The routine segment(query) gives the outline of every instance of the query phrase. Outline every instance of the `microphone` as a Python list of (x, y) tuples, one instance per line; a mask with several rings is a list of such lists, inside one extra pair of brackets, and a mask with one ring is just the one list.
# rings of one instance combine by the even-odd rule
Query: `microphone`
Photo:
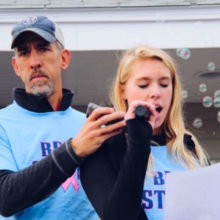
[(148, 120), (150, 116), (151, 113), (150, 112), (148, 108), (142, 105), (138, 105), (135, 109), (135, 116), (138, 118)]

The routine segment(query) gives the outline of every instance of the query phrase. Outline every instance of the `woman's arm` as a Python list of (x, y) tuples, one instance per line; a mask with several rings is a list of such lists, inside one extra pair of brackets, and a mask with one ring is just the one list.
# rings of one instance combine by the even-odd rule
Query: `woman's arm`
[[(126, 152), (121, 153), (122, 148), (121, 144), (110, 140), (103, 145), (110, 144), (114, 144), (118, 146), (112, 146), (112, 151), (110, 150), (111, 146), (108, 146), (109, 152), (105, 152), (105, 146), (102, 146), (101, 149), (87, 159), (81, 168), (81, 178), (83, 186), (91, 202), (102, 220), (107, 220), (111, 219), (118, 220), (124, 219), (128, 220), (143, 219), (147, 219), (141, 207), (142, 196), (144, 183), (150, 151), (150, 141), (152, 134), (152, 128), (150, 124), (144, 120), (132, 119), (127, 121), (128, 137), (128, 146), (125, 151)], [(110, 158), (104, 155), (107, 153), (111, 154)]]

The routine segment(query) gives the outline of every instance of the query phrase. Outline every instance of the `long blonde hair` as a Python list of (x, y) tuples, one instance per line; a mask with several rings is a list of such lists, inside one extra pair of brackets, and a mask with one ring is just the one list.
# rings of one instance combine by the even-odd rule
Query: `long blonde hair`
[[(127, 111), (127, 105), (126, 100), (123, 99), (121, 91), (123, 86), (125, 85), (130, 76), (130, 69), (132, 64), (134, 60), (142, 59), (155, 59), (159, 60), (165, 64), (171, 72), (173, 88), (172, 100), (170, 110), (167, 115), (163, 124), (163, 129), (165, 133), (168, 148), (175, 158), (181, 162), (183, 161), (188, 167), (193, 168), (200, 166), (204, 166), (208, 165), (207, 153), (203, 149), (194, 135), (188, 130), (185, 127), (182, 110), (182, 106), (181, 85), (173, 59), (164, 51), (153, 47), (147, 46), (140, 46), (131, 49), (125, 52), (120, 62), (115, 80), (114, 79), (112, 90), (110, 97), (112, 103), (115, 109), (121, 111)], [(195, 156), (184, 144), (184, 134), (190, 134), (195, 145)]]

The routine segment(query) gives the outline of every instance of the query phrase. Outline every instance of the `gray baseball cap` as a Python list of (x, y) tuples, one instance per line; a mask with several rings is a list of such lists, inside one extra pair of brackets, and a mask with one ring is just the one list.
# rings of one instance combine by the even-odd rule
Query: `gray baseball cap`
[(23, 32), (29, 31), (33, 32), (41, 37), (50, 43), (55, 41), (59, 41), (59, 42), (64, 48), (64, 40), (63, 35), (61, 30), (56, 23), (52, 21), (48, 18), (44, 16), (32, 16), (34, 17), (29, 17), (23, 20), (14, 27), (11, 33), (12, 37), (12, 42), (11, 47), (12, 49), (16, 47), (16, 40), (20, 34), (25, 33)]

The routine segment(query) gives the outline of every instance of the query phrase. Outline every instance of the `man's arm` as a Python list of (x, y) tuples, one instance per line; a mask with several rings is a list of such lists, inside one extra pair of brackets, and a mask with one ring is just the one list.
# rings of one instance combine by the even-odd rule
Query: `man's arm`
[(38, 162), (20, 171), (15, 172), (8, 170), (0, 170), (0, 213), (4, 216), (9, 216), (14, 214), (44, 199), (50, 195), (69, 177), (74, 174), (76, 167), (80, 164), (80, 159), (75, 154), (70, 143), (70, 139), (68, 141), (59, 147), (58, 149), (54, 150), (52, 154)]
[(0, 170), (0, 213), (4, 216), (9, 216), (30, 206), (33, 205), (49, 196), (69, 177), (73, 174), (77, 166), (81, 165), (85, 157), (97, 150), (105, 140), (112, 136), (120, 133), (122, 128), (126, 123), (122, 121), (105, 127), (105, 124), (110, 121), (121, 118), (123, 118), (123, 113), (115, 112), (110, 108), (101, 108), (94, 111), (86, 121), (79, 133), (72, 139), (70, 139), (52, 152), (49, 156), (21, 171), (15, 172), (8, 170)]

